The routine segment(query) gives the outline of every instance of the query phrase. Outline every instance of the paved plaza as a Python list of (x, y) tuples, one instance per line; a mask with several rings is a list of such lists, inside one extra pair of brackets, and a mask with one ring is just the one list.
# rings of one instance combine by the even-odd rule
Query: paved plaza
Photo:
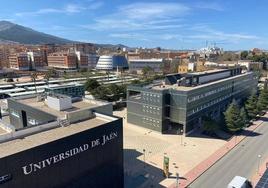
[[(168, 134), (164, 135), (127, 123), (126, 118), (126, 109), (119, 111), (114, 111), (114, 115), (124, 118), (124, 157), (125, 179), (125, 187), (129, 188), (140, 187), (167, 187), (174, 183), (177, 171), (181, 177), (220, 148), (227, 142), (220, 139), (215, 139), (202, 136), (202, 139), (198, 133), (190, 137), (186, 137), (179, 135), (174, 135)], [(163, 157), (165, 156), (169, 157), (169, 166), (170, 178), (163, 178)]]

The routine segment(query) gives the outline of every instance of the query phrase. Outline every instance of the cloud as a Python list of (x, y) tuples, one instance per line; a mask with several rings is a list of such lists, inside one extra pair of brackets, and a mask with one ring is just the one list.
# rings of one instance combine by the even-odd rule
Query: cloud
[(217, 11), (224, 11), (224, 9), (222, 5), (223, 4), (220, 4), (216, 2), (200, 2), (194, 5), (195, 8), (204, 9), (212, 10)]
[(257, 35), (252, 35), (244, 33), (232, 33), (220, 31), (213, 29), (209, 26), (205, 24), (198, 24), (188, 28), (191, 32), (189, 33), (198, 33), (196, 34), (192, 34), (187, 36), (187, 38), (193, 39), (208, 40), (212, 40), (217, 41), (222, 40), (227, 41), (230, 43), (235, 43), (239, 41), (246, 40), (260, 40), (260, 37), (256, 36)]
[(119, 7), (119, 12), (123, 15), (130, 19), (147, 20), (151, 20), (157, 18), (168, 18), (172, 17), (186, 14), (190, 9), (190, 8), (182, 4), (178, 3), (133, 3), (131, 4)]
[(142, 34), (132, 33), (111, 33), (113, 34), (109, 34), (109, 37), (115, 38), (128, 39), (133, 39), (141, 41), (151, 41), (147, 38), (146, 37), (146, 36)]
[(124, 6), (120, 6), (113, 12), (111, 14), (96, 18), (91, 24), (82, 25), (82, 27), (92, 30), (103, 31), (108, 31), (112, 29), (118, 31), (137, 31), (160, 30), (177, 29), (182, 27), (183, 25), (178, 23), (183, 19), (181, 17), (185, 16), (190, 10), (190, 8), (182, 4), (178, 3), (132, 3)]
[(54, 8), (48, 8), (40, 9), (36, 11), (24, 12), (17, 13), (14, 15), (22, 17), (23, 16), (36, 16), (44, 14), (61, 13), (66, 14), (70, 14), (79, 13), (86, 10), (94, 10), (99, 8), (104, 4), (101, 2), (93, 2), (89, 4), (91, 5), (86, 6), (81, 4), (67, 4), (63, 7), (58, 9)]

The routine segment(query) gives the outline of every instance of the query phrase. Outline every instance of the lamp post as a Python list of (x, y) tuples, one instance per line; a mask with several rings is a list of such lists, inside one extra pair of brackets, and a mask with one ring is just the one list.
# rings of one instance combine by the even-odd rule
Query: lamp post
[(180, 187), (179, 186), (179, 173), (177, 171), (176, 176), (176, 188)]
[(144, 165), (144, 169), (145, 167), (145, 151), (147, 150), (143, 149), (143, 155)]
[(261, 159), (262, 156), (259, 154), (258, 157), (259, 158), (258, 163), (258, 169), (257, 173), (259, 173), (259, 171)]
[(181, 145), (183, 145), (183, 129), (180, 130), (181, 136)]

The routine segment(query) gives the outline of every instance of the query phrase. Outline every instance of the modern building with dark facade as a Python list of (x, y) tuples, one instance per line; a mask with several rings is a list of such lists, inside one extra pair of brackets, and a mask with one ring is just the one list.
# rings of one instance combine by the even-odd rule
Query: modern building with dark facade
[[(8, 107), (10, 111), (10, 121), (0, 120), (0, 188), (18, 188), (22, 187), (33, 188), (49, 188), (53, 187), (58, 188), (100, 188), (104, 187), (123, 188), (124, 183), (123, 166), (123, 136), (122, 119), (97, 112), (106, 111), (107, 105), (97, 105), (93, 106), (85, 101), (70, 103), (70, 97), (58, 95), (57, 97), (53, 96), (45, 101), (40, 100), (36, 100), (36, 97), (32, 98), (8, 99)], [(20, 122), (22, 122), (22, 128), (18, 129)], [(53, 103), (57, 99), (59, 104)], [(11, 111), (17, 110), (16, 114)], [(13, 120), (17, 118), (18, 121)]]
[(75, 98), (79, 97), (80, 98), (85, 96), (85, 92), (84, 85), (82, 84), (68, 84), (70, 85), (66, 85), (54, 87), (49, 87), (45, 88), (45, 92), (47, 93), (60, 94), (69, 96), (73, 98)]
[(253, 72), (241, 73), (241, 68), (234, 68), (232, 69), (223, 69), (204, 72), (183, 74), (168, 75), (163, 83), (144, 86), (129, 86), (127, 90), (127, 122), (163, 133), (164, 133), (171, 129), (174, 129), (187, 134), (202, 125), (202, 117), (209, 116), (216, 118), (220, 116), (221, 112), (225, 111), (233, 99), (239, 100), (247, 97), (257, 86), (258, 81), (256, 76)]

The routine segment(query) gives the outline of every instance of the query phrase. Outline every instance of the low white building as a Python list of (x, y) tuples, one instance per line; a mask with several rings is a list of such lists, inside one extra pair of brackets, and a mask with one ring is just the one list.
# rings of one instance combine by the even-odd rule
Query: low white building
[(133, 59), (129, 60), (129, 71), (131, 72), (136, 71), (138, 73), (142, 73), (140, 72), (144, 69), (142, 68), (148, 67), (152, 68), (154, 71), (155, 72), (161, 72), (162, 70), (161, 71), (161, 66), (163, 66), (164, 62), (164, 60), (162, 59)]
[(241, 60), (237, 62), (239, 63), (238, 64), (242, 67), (246, 67), (247, 70), (262, 70), (263, 68), (263, 62), (254, 62), (245, 60)]

